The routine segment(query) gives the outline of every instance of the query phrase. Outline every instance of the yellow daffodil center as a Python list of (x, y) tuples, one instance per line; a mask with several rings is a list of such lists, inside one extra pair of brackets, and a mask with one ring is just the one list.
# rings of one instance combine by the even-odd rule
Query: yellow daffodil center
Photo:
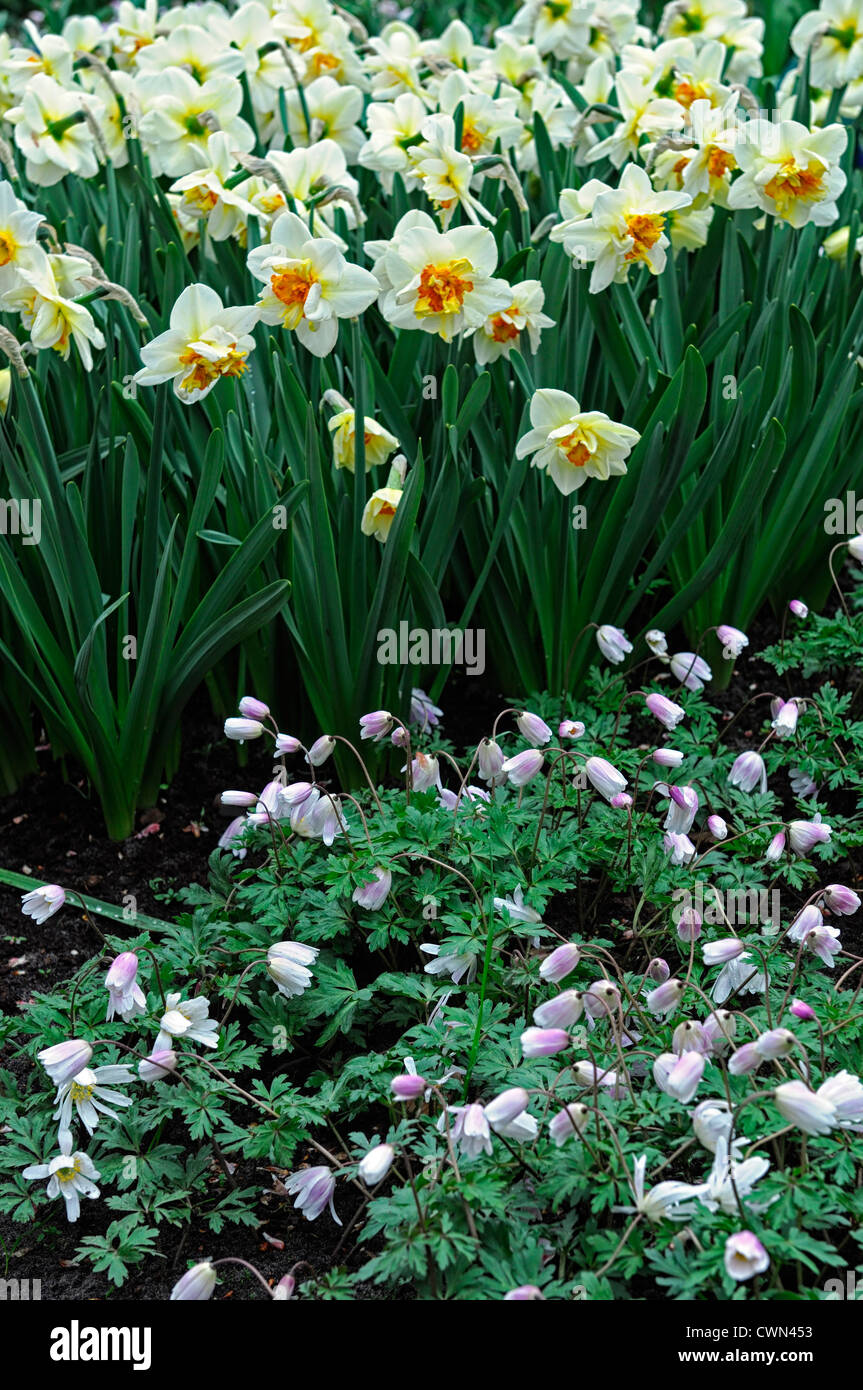
[(571, 7), (567, 0), (549, 0), (543, 7), (551, 20), (559, 20), (565, 18)]
[(779, 172), (766, 184), (764, 190), (767, 196), (775, 202), (777, 211), (780, 216), (787, 216), (797, 201), (812, 202), (818, 201), (824, 194), (824, 170), (818, 163), (811, 163), (804, 168), (797, 165), (794, 160), (788, 160), (783, 165)]
[(17, 244), (10, 231), (0, 232), (0, 266), (4, 266), (10, 263), (14, 259), (17, 249)]
[(295, 328), (302, 318), (306, 300), (317, 279), (310, 261), (303, 261), (294, 264), (272, 275), (270, 283), (273, 294), (285, 307), (285, 322), (288, 327)]
[(235, 349), (229, 350), (218, 359), (212, 361), (191, 349), (179, 356), (181, 364), (192, 368), (180, 383), (182, 389), (189, 392), (196, 390), (203, 391), (215, 380), (221, 376), (240, 376), (246, 369), (245, 354)]
[(506, 313), (498, 313), (491, 318), (490, 325), (490, 335), (495, 342), (506, 342), (518, 338), (519, 330), (512, 321), (512, 317), (517, 311), (517, 306), (513, 305)]
[(465, 295), (473, 289), (473, 282), (466, 273), (473, 271), (470, 262), (463, 257), (440, 265), (427, 265), (422, 269), (415, 311), (417, 318), (440, 314), (454, 314), (461, 311)]
[(627, 235), (633, 240), (633, 247), (625, 256), (626, 261), (646, 260), (649, 252), (663, 234), (664, 214), (637, 214), (628, 218), (626, 224)]
[(571, 434), (560, 440), (558, 446), (564, 454), (568, 462), (575, 467), (582, 467), (590, 461), (592, 454), (584, 442), (584, 437), (580, 428), (576, 428)]
[(474, 155), (483, 145), (483, 137), (476, 125), (470, 118), (464, 117), (461, 139), (461, 151)]
[(858, 38), (858, 33), (854, 23), (849, 23), (840, 29), (829, 29), (827, 32), (829, 37), (833, 38), (839, 47), (847, 51), (851, 49)]
[(204, 185), (200, 185), (188, 190), (184, 194), (184, 202), (188, 205), (199, 210), (203, 214), (210, 212), (216, 205), (218, 201), (218, 196)]
[(702, 84), (692, 82), (687, 79), (682, 79), (675, 87), (673, 93), (674, 97), (680, 105), (688, 109), (696, 100), (705, 98), (709, 99), (709, 93)]
[(712, 146), (708, 157), (707, 164), (710, 177), (715, 178), (722, 178), (730, 170), (736, 168), (736, 161), (732, 154), (718, 147)]

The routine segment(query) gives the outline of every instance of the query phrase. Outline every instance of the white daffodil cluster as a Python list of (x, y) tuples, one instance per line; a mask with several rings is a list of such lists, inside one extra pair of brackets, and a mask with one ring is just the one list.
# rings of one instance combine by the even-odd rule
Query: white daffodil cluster
[[(781, 80), (775, 110), (762, 112), (748, 83), (762, 76), (763, 20), (749, 16), (745, 0), (670, 0), (654, 32), (640, 22), (636, 0), (527, 1), (483, 43), (457, 18), (432, 39), (398, 18), (373, 34), (329, 0), (250, 0), (234, 8), (209, 0), (160, 10), (156, 0), (140, 8), (121, 0), (111, 21), (73, 16), (54, 34), (26, 21), (17, 40), (0, 35), (0, 129), (10, 171), (18, 160), (34, 187), (96, 177), (144, 157), (178, 225), (186, 250), (232, 240), (248, 255), (248, 274), (261, 286), (256, 304), (225, 309), (214, 288), (197, 283), (179, 295), (168, 328), (145, 347), (138, 384), (172, 383), (180, 401), (200, 401), (220, 378), (246, 372), (256, 322), (283, 328), (316, 357), (333, 352), (340, 319), (354, 319), (373, 306), (393, 330), (472, 338), (478, 364), (537, 350), (542, 332), (552, 327), (540, 282), (501, 275), (489, 181), (505, 182), (538, 246), (548, 229), (531, 211), (540, 164), (537, 130), (554, 150), (567, 149), (578, 186), (563, 188), (550, 241), (561, 244), (576, 269), (590, 267), (589, 289), (596, 295), (641, 267), (658, 276), (669, 256), (704, 246), (715, 209), (754, 210), (793, 227), (831, 225), (845, 181), (846, 126), (863, 111), (863, 0), (826, 0), (797, 23), (790, 38), (795, 59)], [(47, 254), (37, 243), (40, 220), (5, 183), (0, 190), (0, 308), (18, 311), (35, 348), (52, 347), (67, 356), (74, 340), (85, 368), (104, 339), (85, 303), (91, 269), (76, 255)], [(605, 458), (588, 424), (550, 473), (561, 490), (621, 471), (625, 434)], [(378, 181), (378, 202), (394, 211), (392, 235), (360, 245), (365, 218), (359, 180), (366, 170)], [(814, 126), (795, 120), (799, 82), (808, 62)], [(351, 251), (340, 233), (360, 232)], [(548, 416), (550, 391), (536, 411)]]

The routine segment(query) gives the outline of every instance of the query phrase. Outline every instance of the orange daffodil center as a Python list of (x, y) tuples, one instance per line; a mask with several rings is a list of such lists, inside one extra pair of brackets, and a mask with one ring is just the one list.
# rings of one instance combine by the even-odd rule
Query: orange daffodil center
[(634, 429), (611, 420), (603, 411), (582, 411), (577, 400), (567, 393), (551, 389), (540, 389), (533, 394), (530, 407), (531, 428), (518, 442), (516, 453), (519, 458), (533, 454), (532, 465), (545, 470), (558, 489), (566, 495), (579, 488), (590, 478), (602, 480), (626, 473), (626, 458), (641, 436)]
[(447, 315), (460, 313), (467, 293), (475, 288), (469, 277), (472, 268), (470, 262), (463, 257), (440, 265), (427, 265), (421, 270), (419, 291), (414, 306), (414, 312), (417, 317), (443, 314)]

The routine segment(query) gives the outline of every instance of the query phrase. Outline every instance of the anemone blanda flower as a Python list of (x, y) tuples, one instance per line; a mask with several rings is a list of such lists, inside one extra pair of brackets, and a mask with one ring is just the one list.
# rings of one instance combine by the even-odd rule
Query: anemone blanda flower
[(185, 403), (203, 400), (223, 376), (238, 377), (246, 371), (248, 357), (255, 345), (251, 332), (260, 315), (257, 304), (226, 309), (216, 291), (201, 282), (186, 287), (172, 308), (168, 329), (142, 348), (141, 355), (144, 366), (133, 377), (139, 385), (157, 385), (170, 380), (177, 397)]
[(212, 1048), (218, 1047), (218, 1022), (208, 1016), (209, 1001), (206, 997), (198, 996), (183, 1001), (180, 991), (166, 995), (166, 1010), (161, 1019), (159, 1031), (153, 1050), (170, 1050), (173, 1038), (182, 1038)]
[(47, 1195), (52, 1199), (60, 1195), (65, 1200), (67, 1221), (76, 1222), (80, 1212), (80, 1200), (82, 1196), (95, 1199), (100, 1195), (95, 1181), (101, 1176), (85, 1152), (73, 1151), (72, 1134), (67, 1130), (61, 1130), (58, 1137), (59, 1154), (45, 1164), (30, 1165), (23, 1170), (22, 1176), (28, 1180), (40, 1180), (48, 1178)]
[(84, 1069), (58, 1087), (54, 1116), (59, 1122), (61, 1130), (70, 1130), (74, 1111), (86, 1130), (92, 1135), (98, 1125), (100, 1114), (104, 1114), (113, 1119), (121, 1118), (112, 1106), (128, 1107), (133, 1103), (131, 1098), (111, 1088), (118, 1084), (126, 1084), (134, 1080), (134, 1072), (126, 1065), (106, 1065), (98, 1067)]
[(611, 420), (603, 411), (582, 411), (578, 401), (566, 392), (549, 388), (535, 391), (530, 404), (531, 429), (518, 441), (516, 452), (518, 459), (533, 453), (532, 465), (547, 471), (557, 488), (566, 496), (580, 487), (590, 478), (602, 480), (627, 473), (625, 460), (640, 438), (639, 433), (630, 427)]

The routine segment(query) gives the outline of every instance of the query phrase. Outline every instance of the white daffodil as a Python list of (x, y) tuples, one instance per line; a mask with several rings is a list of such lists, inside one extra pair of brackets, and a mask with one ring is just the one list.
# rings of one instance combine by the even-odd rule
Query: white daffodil
[(775, 123), (757, 118), (747, 123), (735, 144), (734, 153), (743, 174), (731, 184), (727, 206), (733, 210), (756, 206), (798, 229), (810, 221), (819, 226), (830, 225), (838, 216), (836, 200), (846, 185), (846, 176), (839, 164), (848, 140), (846, 128), (839, 123), (812, 130), (792, 119)]
[(160, 1021), (159, 1032), (153, 1048), (154, 1052), (171, 1049), (172, 1038), (182, 1038), (212, 1048), (218, 1047), (218, 1022), (208, 1016), (209, 1001), (206, 997), (198, 996), (183, 1001), (180, 991), (166, 995), (166, 1011)]
[(428, 115), (427, 105), (412, 92), (403, 92), (392, 101), (371, 103), (364, 114), (368, 136), (358, 153), (357, 161), (362, 167), (373, 170), (379, 175), (384, 192), (391, 194), (395, 172), (403, 176), (410, 175), (411, 167), (410, 153), (413, 146), (421, 141), (421, 128)]
[(454, 116), (456, 109), (462, 107), (461, 137), (459, 147), (461, 152), (473, 157), (493, 155), (499, 141), (501, 150), (507, 151), (518, 146), (522, 137), (522, 122), (518, 117), (515, 98), (501, 97), (495, 98), (477, 88), (465, 72), (459, 68), (445, 75), (438, 90), (438, 101), (441, 112)]
[(14, 126), (15, 143), (25, 157), (27, 178), (38, 186), (52, 186), (70, 172), (82, 178), (93, 178), (99, 170), (97, 147), (85, 113), (98, 122), (102, 115), (101, 102), (81, 88), (67, 89), (43, 72), (29, 78), (19, 105), (6, 112), (5, 119)]
[(240, 226), (244, 226), (247, 218), (260, 216), (259, 210), (240, 194), (239, 189), (226, 186), (236, 170), (231, 139), (222, 130), (210, 135), (207, 140), (207, 159), (202, 167), (175, 181), (169, 191), (181, 195), (182, 208), (191, 218), (206, 219), (208, 235), (215, 241), (222, 241), (235, 234)]
[(287, 90), (285, 101), (289, 133), (294, 146), (312, 146), (323, 138), (332, 139), (342, 148), (349, 162), (354, 162), (364, 142), (363, 133), (358, 123), (362, 113), (363, 95), (358, 86), (342, 85), (331, 76), (319, 76), (303, 87), (303, 100), (297, 87)]
[(67, 1130), (61, 1130), (57, 1140), (61, 1153), (46, 1164), (31, 1165), (24, 1169), (22, 1176), (28, 1180), (40, 1180), (48, 1178), (47, 1195), (52, 1199), (60, 1195), (66, 1203), (67, 1221), (75, 1222), (80, 1215), (80, 1197), (95, 1198), (99, 1196), (99, 1189), (94, 1181), (101, 1176), (86, 1154), (72, 1149), (72, 1134)]
[(802, 63), (810, 55), (810, 82), (813, 87), (831, 90), (841, 88), (863, 76), (863, 0), (821, 0), (820, 8), (809, 11), (799, 19), (791, 33), (791, 47)]
[(84, 370), (92, 370), (92, 348), (100, 349), (105, 346), (105, 339), (87, 308), (64, 296), (57, 282), (51, 260), (40, 257), (30, 269), (19, 268), (17, 283), (0, 297), (0, 307), (19, 312), (24, 327), (29, 331), (31, 344), (40, 350), (53, 349), (65, 360), (69, 358), (72, 344), (76, 344)]
[(61, 1130), (70, 1130), (73, 1117), (73, 1108), (85, 1129), (92, 1135), (98, 1125), (100, 1113), (115, 1119), (121, 1118), (111, 1106), (129, 1107), (133, 1102), (131, 1098), (110, 1088), (111, 1085), (126, 1084), (134, 1080), (134, 1072), (126, 1065), (106, 1065), (93, 1068), (86, 1068), (59, 1086), (56, 1097), (57, 1107), (53, 1117), (59, 1121)]
[(254, 147), (254, 133), (239, 113), (243, 102), (243, 88), (236, 78), (227, 74), (214, 76), (200, 83), (187, 71), (179, 67), (169, 67), (152, 74), (141, 75), (137, 78), (136, 89), (144, 112), (139, 123), (138, 132), (154, 171), (176, 179), (202, 168), (208, 163), (208, 138), (216, 128), (227, 136), (234, 151), (247, 153)]
[(286, 212), (273, 224), (270, 243), (251, 252), (248, 259), (249, 272), (264, 285), (258, 303), (261, 320), (270, 324), (279, 324), (291, 331), (296, 331), (299, 341), (316, 356), (323, 357), (331, 352), (338, 337), (338, 319), (358, 316), (378, 297), (380, 286), (370, 272), (347, 261), (333, 242), (325, 238), (311, 237), (307, 225), (295, 214)]
[(542, 330), (554, 326), (554, 321), (543, 312), (544, 290), (539, 280), (525, 280), (511, 286), (512, 302), (508, 308), (490, 316), (478, 328), (469, 330), (467, 336), (472, 333), (477, 363), (483, 366), (502, 357), (508, 358), (513, 348), (523, 353), (526, 348), (522, 334), (526, 334), (530, 352), (534, 355), (538, 349)]
[(21, 269), (31, 269), (40, 261), (44, 262), (44, 252), (38, 247), (37, 236), (38, 228), (44, 221), (43, 215), (37, 211), (32, 212), (17, 198), (9, 181), (1, 181), (0, 186), (0, 294), (15, 286)]
[(402, 494), (402, 489), (386, 487), (374, 492), (367, 502), (362, 515), (361, 526), (362, 534), (373, 537), (383, 544), (387, 540)]
[(627, 160), (635, 157), (643, 136), (653, 139), (682, 130), (685, 115), (683, 107), (674, 99), (657, 96), (654, 88), (630, 71), (621, 70), (614, 79), (617, 105), (623, 115), (611, 135), (595, 144), (590, 152), (591, 161), (607, 158), (619, 169)]
[(497, 247), (490, 231), (467, 225), (442, 234), (427, 213), (408, 212), (398, 223), (389, 243), (367, 243), (366, 250), (377, 257), (373, 271), (383, 289), (380, 305), (383, 316), (395, 327), (416, 329), (437, 335), (448, 342), (468, 328), (479, 328), (489, 316), (508, 308), (513, 298), (508, 282), (492, 277), (497, 263)]
[(452, 116), (439, 114), (425, 118), (421, 130), (421, 141), (411, 148), (411, 171), (425, 195), (434, 205), (442, 227), (448, 227), (456, 208), (460, 207), (470, 221), (477, 223), (481, 220), (494, 221), (494, 216), (471, 191), (471, 182), (474, 176), (474, 166), (471, 157), (455, 147), (455, 128)]
[(596, 192), (589, 217), (575, 221), (555, 238), (563, 240), (566, 251), (579, 264), (594, 263), (590, 284), (590, 293), (599, 293), (613, 281), (624, 282), (632, 265), (644, 264), (656, 276), (664, 270), (669, 240), (665, 233), (667, 215), (674, 210), (689, 206), (693, 200), (684, 192), (656, 191), (647, 172), (638, 165), (628, 164), (623, 171), (617, 188)]
[(685, 1220), (692, 1216), (697, 1209), (695, 1200), (704, 1192), (704, 1186), (675, 1181), (662, 1182), (645, 1192), (646, 1166), (646, 1155), (635, 1159), (632, 1183), (635, 1205), (617, 1206), (613, 1208), (614, 1212), (643, 1215), (654, 1224), (665, 1219), (677, 1221)]
[(625, 460), (641, 436), (628, 426), (613, 421), (602, 411), (582, 411), (578, 401), (566, 392), (552, 389), (540, 389), (533, 394), (530, 406), (531, 430), (518, 441), (516, 452), (518, 459), (533, 452), (532, 465), (546, 470), (557, 487), (565, 496), (579, 488), (590, 478), (604, 480), (627, 473)]
[[(328, 428), (332, 436), (333, 454), (336, 468), (344, 468), (354, 473), (356, 454), (356, 411), (351, 407), (347, 407), (332, 416), (328, 422)], [(386, 462), (399, 445), (398, 439), (372, 418), (367, 416), (363, 420), (363, 433), (365, 453), (365, 463), (367, 468), (378, 466)]]
[(155, 385), (172, 380), (175, 394), (184, 403), (202, 400), (223, 376), (240, 376), (247, 368), (247, 359), (255, 344), (250, 331), (258, 319), (258, 305), (224, 308), (218, 293), (201, 283), (188, 286), (178, 298), (171, 312), (169, 328), (142, 348), (141, 355), (144, 367), (135, 374), (134, 382), (144, 385)]
[[(358, 201), (359, 184), (348, 171), (345, 153), (333, 139), (322, 139), (309, 148), (299, 147), (290, 151), (270, 150), (266, 160), (278, 176), (278, 183), (268, 184), (265, 198), (254, 200), (267, 213), (287, 211), (283, 188), (294, 201), (296, 213), (309, 223), (315, 234), (330, 236), (343, 251), (346, 245), (336, 234), (332, 225), (336, 207), (343, 211), (348, 228), (354, 228), (362, 217)], [(328, 191), (345, 193), (345, 198), (333, 196), (332, 201), (321, 201)]]
[[(737, 165), (734, 153), (737, 132), (733, 127), (736, 97), (726, 108), (716, 108), (706, 98), (694, 101), (688, 112), (686, 138), (692, 142), (689, 148), (681, 150), (669, 149), (662, 152), (655, 161), (653, 175), (657, 183), (667, 187), (682, 189), (694, 200), (700, 196), (722, 206), (726, 204), (732, 174)], [(685, 208), (681, 210), (684, 215), (690, 210)]]

